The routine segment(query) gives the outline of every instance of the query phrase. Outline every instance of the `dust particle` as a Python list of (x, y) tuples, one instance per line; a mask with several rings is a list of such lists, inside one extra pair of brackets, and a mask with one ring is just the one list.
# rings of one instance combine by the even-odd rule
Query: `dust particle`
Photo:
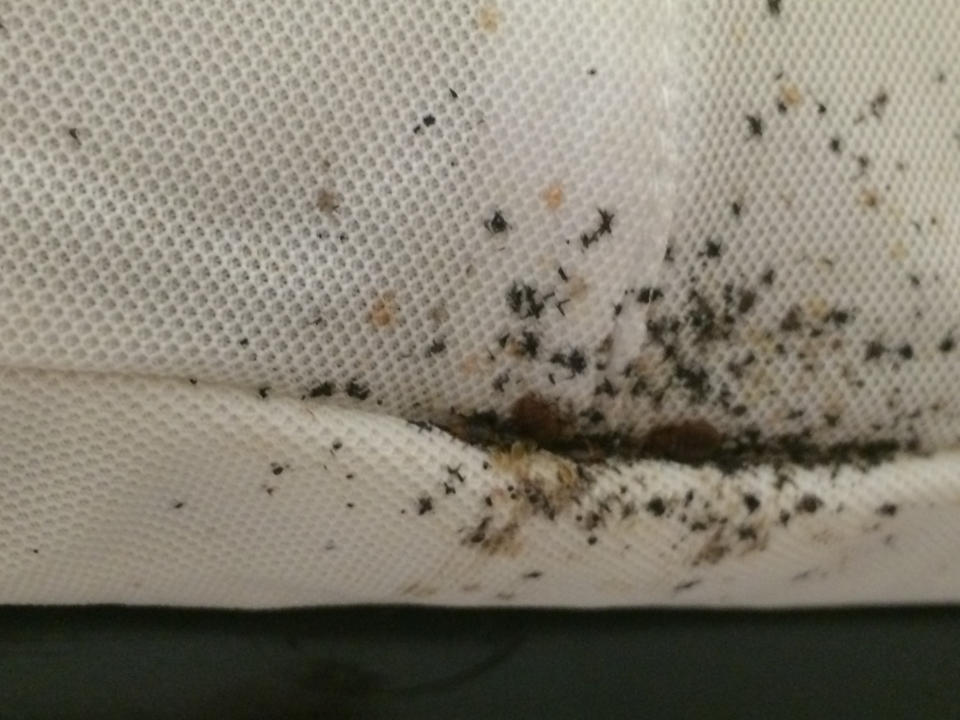
[(885, 503), (879, 507), (876, 512), (880, 515), (893, 517), (892, 516), (896, 515), (898, 509), (898, 505), (891, 503)]
[(823, 505), (823, 501), (817, 496), (810, 493), (805, 493), (798, 501), (794, 509), (799, 513), (804, 513), (813, 514)]

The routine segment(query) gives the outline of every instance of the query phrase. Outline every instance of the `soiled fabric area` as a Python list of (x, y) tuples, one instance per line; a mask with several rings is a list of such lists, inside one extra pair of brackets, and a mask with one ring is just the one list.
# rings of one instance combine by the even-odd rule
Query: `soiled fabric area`
[(958, 600), (960, 580), (950, 549), (957, 542), (959, 354), (960, 11), (948, 2), (614, 2), (314, 3), (280, 0), (269, 3), (0, 3), (0, 602), (119, 602), (252, 607), (363, 602), (596, 606), (642, 604), (773, 605)]

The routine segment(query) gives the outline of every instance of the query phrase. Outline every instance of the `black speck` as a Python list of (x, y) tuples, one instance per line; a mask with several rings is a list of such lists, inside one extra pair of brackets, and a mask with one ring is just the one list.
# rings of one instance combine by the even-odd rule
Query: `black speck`
[(452, 99), (458, 99), (459, 95), (458, 94), (453, 88), (449, 88), (449, 93)]
[(912, 346), (908, 343), (906, 343), (897, 348), (897, 353), (905, 360), (911, 360), (914, 356), (914, 352)]
[(865, 155), (858, 155), (856, 158), (860, 171), (861, 175), (866, 173), (870, 166), (871, 162), (869, 157)]
[(537, 357), (540, 344), (540, 340), (538, 336), (529, 331), (523, 331), (522, 336), (522, 340), (520, 343), (520, 347), (524, 355), (532, 359)]
[(360, 383), (356, 380), (351, 380), (345, 391), (349, 397), (359, 400), (364, 400), (368, 398), (370, 394), (369, 388), (364, 384)]
[(457, 494), (455, 487), (448, 483), (444, 482), (443, 485), (445, 495)]
[(637, 297), (640, 303), (645, 304), (657, 301), (663, 297), (663, 291), (659, 288), (644, 287), (639, 290)]
[(749, 290), (741, 291), (737, 310), (738, 308), (739, 313), (744, 314), (750, 311), (754, 306), (756, 299), (756, 293)]
[(956, 344), (954, 339), (952, 335), (948, 335), (939, 343), (938, 348), (940, 352), (944, 353), (948, 353), (954, 350)]
[(746, 118), (748, 124), (751, 137), (762, 137), (764, 130), (764, 123), (762, 119), (759, 115), (747, 115)]
[(842, 149), (842, 141), (840, 137), (833, 137), (830, 141), (829, 145), (830, 149), (833, 153), (837, 154), (841, 153)]
[(525, 579), (536, 579), (542, 577), (543, 573), (540, 571), (531, 571), (524, 574), (523, 577)]
[(424, 126), (429, 127), (433, 126), (436, 122), (435, 115), (429, 114), (423, 117), (422, 121)]
[(352, 502), (348, 502), (347, 501), (346, 506), (349, 509), (353, 509), (355, 506), (356, 505)]
[(885, 347), (879, 340), (872, 340), (867, 345), (865, 353), (865, 360), (874, 360), (880, 358), (886, 351)]
[(790, 308), (780, 323), (780, 329), (786, 332), (795, 332), (801, 329), (800, 308), (795, 305)]
[(748, 493), (743, 496), (744, 503), (748, 511), (748, 514), (751, 514), (759, 508), (761, 503), (759, 499), (753, 493)]
[(195, 378), (189, 378), (188, 380), (191, 385), (196, 385), (198, 382), (199, 381)]
[(176, 510), (182, 509), (185, 505), (186, 504), (182, 501), (175, 501), (172, 505), (173, 509), (178, 509)]
[(839, 326), (845, 325), (851, 317), (847, 311), (839, 309), (834, 309), (828, 314), (828, 319), (836, 325)]
[(242, 347), (246, 347), (250, 344), (248, 338), (244, 337), (239, 340), (239, 345)]
[(600, 222), (597, 229), (597, 235), (612, 234), (612, 224), (615, 217), (614, 213), (608, 211), (600, 208), (597, 209), (600, 216)]
[(773, 284), (775, 277), (775, 272), (772, 268), (766, 270), (763, 274), (760, 279), (763, 284), (769, 286)]
[(891, 503), (885, 503), (876, 510), (877, 514), (891, 517), (895, 515), (898, 511), (898, 505)]
[(335, 390), (335, 386), (330, 382), (324, 382), (310, 389), (308, 394), (310, 398), (325, 397), (331, 397)]
[(734, 216), (738, 218), (741, 216), (742, 210), (742, 205), (740, 201), (736, 201), (731, 204), (731, 210)]
[[(72, 128), (68, 128), (68, 134), (79, 147), (81, 144), (81, 140), (79, 136), (79, 132), (78, 128), (70, 127)], [(2, 25), (0, 25), (0, 28), (2, 28)]]
[(461, 484), (465, 482), (465, 478), (461, 471), (461, 466), (459, 465), (455, 467), (446, 466), (446, 470), (448, 474), (458, 480)]
[(870, 112), (878, 120), (882, 118), (889, 101), (889, 96), (885, 90), (881, 90), (870, 102)]
[(484, 227), (492, 234), (499, 234), (507, 231), (510, 227), (500, 210), (496, 210), (491, 218), (484, 221)]
[(590, 76), (595, 76), (597, 73), (597, 69), (595, 68), (589, 68), (586, 73)]
[(700, 584), (703, 581), (696, 579), (680, 583), (674, 586), (674, 592), (677, 593), (690, 589)]
[(777, 17), (781, 14), (781, 0), (767, 0), (767, 5), (768, 11), (772, 16)]
[(558, 274), (562, 281), (566, 282), (570, 279), (569, 278), (567, 274), (562, 267), (563, 266), (558, 266)]
[(722, 253), (722, 243), (712, 240), (708, 240), (705, 245), (705, 249), (701, 254), (709, 258), (719, 258)]
[(339, 440), (335, 440), (332, 444), (332, 450), (335, 452), (342, 448), (343, 446), (342, 442)]
[(594, 535), (590, 535), (587, 540), (588, 544), (592, 546), (596, 544), (597, 542), (597, 537)]
[(433, 511), (433, 499), (428, 495), (424, 495), (418, 498), (417, 511), (420, 516)]
[(818, 114), (823, 115), (827, 113), (827, 106), (823, 103), (818, 101), (817, 106), (817, 110)]
[(284, 472), (284, 468), (281, 464), (277, 463), (271, 463), (271, 470), (273, 475), (278, 476)]
[(614, 315), (615, 317), (620, 315), (622, 311), (623, 307), (621, 303), (616, 303), (614, 306)]
[(494, 389), (499, 392), (503, 392), (506, 384), (509, 380), (509, 373), (502, 373), (494, 379), (492, 384)]
[(447, 348), (446, 347), (445, 339), (441, 337), (433, 340), (426, 353), (427, 357), (430, 357), (445, 352)]
[(666, 511), (666, 505), (662, 498), (658, 497), (653, 497), (646, 505), (646, 510), (651, 514), (657, 517), (663, 516)]
[(257, 393), (261, 399), (266, 399), (268, 396), (271, 389), (269, 386), (265, 386), (258, 388)]
[(795, 509), (798, 513), (806, 513), (810, 514), (814, 513), (823, 505), (823, 501), (817, 496), (810, 493), (806, 493), (800, 498), (796, 504)]
[(586, 359), (582, 351), (578, 349), (573, 349), (569, 354), (565, 355), (562, 353), (555, 353), (551, 357), (549, 362), (569, 369), (573, 375), (578, 375), (583, 373), (587, 365)]

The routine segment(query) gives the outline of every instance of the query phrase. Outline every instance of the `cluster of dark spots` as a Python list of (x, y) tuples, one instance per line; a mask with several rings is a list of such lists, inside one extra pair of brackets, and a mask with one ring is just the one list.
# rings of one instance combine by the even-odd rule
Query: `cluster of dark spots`
[(483, 222), (483, 225), (490, 234), (495, 235), (503, 233), (510, 229), (511, 227), (504, 217), (501, 210), (495, 210), (492, 216)]
[(518, 349), (521, 355), (534, 360), (538, 354), (540, 344), (540, 340), (538, 336), (532, 332), (526, 330), (522, 332), (521, 339), (518, 344)]
[(764, 130), (764, 122), (759, 115), (745, 115), (748, 125), (750, 137), (759, 138), (763, 136)]
[(329, 397), (333, 395), (336, 390), (336, 387), (334, 383), (328, 381), (324, 381), (310, 389), (306, 396), (313, 399), (321, 397)]
[(891, 517), (897, 514), (898, 510), (898, 505), (891, 503), (885, 503), (876, 509), (877, 514)]
[(568, 369), (571, 373), (571, 377), (582, 374), (585, 370), (587, 366), (587, 359), (580, 349), (574, 348), (567, 353), (559, 352), (555, 352), (550, 358), (551, 363)]
[(433, 500), (430, 495), (424, 494), (419, 497), (417, 501), (417, 513), (421, 516), (427, 513), (432, 512), (434, 508), (433, 504)]
[(533, 286), (527, 284), (514, 281), (506, 293), (507, 304), (511, 311), (523, 319), (530, 318), (539, 319), (545, 308), (545, 301), (554, 295), (550, 293), (542, 297)]
[(616, 214), (598, 207), (597, 211), (600, 217), (596, 228), (590, 232), (585, 232), (580, 235), (580, 243), (584, 249), (588, 248), (595, 243), (604, 235), (612, 234), (613, 222)]
[(370, 396), (370, 391), (367, 385), (360, 383), (358, 380), (354, 379), (350, 381), (345, 390), (346, 394), (350, 397), (361, 401), (366, 399)]
[(449, 495), (456, 494), (456, 490), (455, 486), (454, 486), (449, 483), (445, 482), (442, 484), (444, 491), (444, 495)]
[(417, 427), (418, 429), (418, 433), (424, 431), (428, 432), (432, 432), (434, 426), (430, 421), (407, 420), (407, 422)]
[(615, 397), (619, 391), (611, 382), (608, 378), (604, 378), (603, 382), (595, 388), (594, 395), (606, 395), (610, 397)]
[(623, 309), (623, 307), (622, 303), (616, 303), (614, 306), (614, 317), (616, 317), (620, 315)]
[(637, 299), (640, 304), (648, 304), (654, 302), (663, 298), (663, 292), (660, 288), (654, 287), (642, 287), (637, 294)]
[(454, 467), (450, 466), (445, 466), (446, 471), (450, 476), (454, 478), (462, 484), (466, 481), (461, 471), (462, 465), (458, 465)]
[(795, 506), (795, 511), (799, 514), (812, 514), (817, 512), (824, 503), (818, 496), (810, 493), (805, 493), (800, 497)]
[(431, 343), (426, 352), (426, 356), (429, 357), (444, 353), (447, 348), (445, 338), (441, 337), (434, 339)]

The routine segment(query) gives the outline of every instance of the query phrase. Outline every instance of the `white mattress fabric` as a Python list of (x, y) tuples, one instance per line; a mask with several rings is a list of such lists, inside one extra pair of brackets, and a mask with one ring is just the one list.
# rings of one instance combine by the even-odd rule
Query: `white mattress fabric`
[(815, 2), (800, 0), (636, 0), (182, 1), (0, 0), (0, 602), (161, 604), (245, 607), (402, 602), (460, 605), (669, 605), (772, 606), (960, 600), (960, 415), (960, 6), (950, 0)]

